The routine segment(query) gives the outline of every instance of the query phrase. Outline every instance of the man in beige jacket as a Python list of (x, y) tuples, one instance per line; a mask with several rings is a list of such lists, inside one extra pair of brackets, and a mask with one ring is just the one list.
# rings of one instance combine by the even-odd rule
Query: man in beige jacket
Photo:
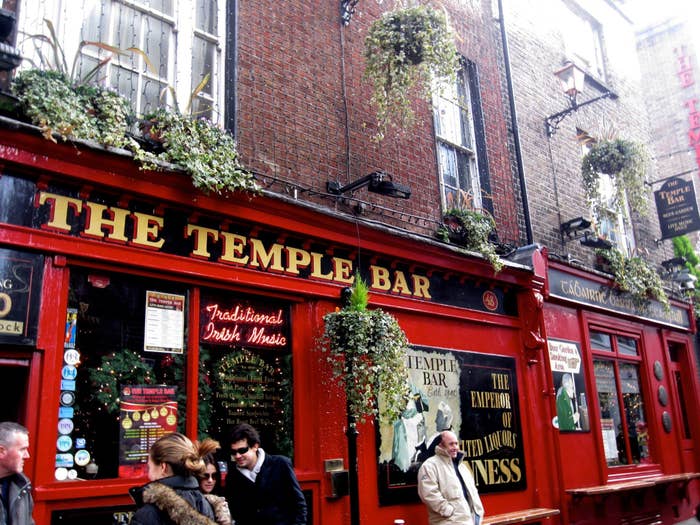
[(418, 473), (418, 490), (421, 500), (427, 505), (430, 525), (479, 525), (484, 515), (484, 509), (477, 490), (473, 476), (462, 460), (464, 455), (459, 449), (459, 442), (456, 435), (450, 431), (443, 431), (440, 435), (442, 440), (435, 448), (435, 455), (427, 459), (421, 466)]

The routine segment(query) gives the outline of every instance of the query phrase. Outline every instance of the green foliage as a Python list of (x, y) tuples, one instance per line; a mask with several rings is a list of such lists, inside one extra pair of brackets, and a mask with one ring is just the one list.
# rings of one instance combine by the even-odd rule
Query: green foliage
[[(696, 253), (691, 241), (687, 235), (675, 237), (672, 240), (675, 256), (685, 257), (686, 262), (685, 264), (691, 275), (695, 276), (700, 283), (700, 270), (696, 267), (700, 263), (700, 259)], [(692, 299), (695, 317), (700, 319), (700, 289), (696, 288), (685, 292), (686, 297)]]
[(364, 78), (372, 83), (373, 93), (371, 100), (377, 111), (378, 131), (374, 139), (382, 140), (389, 126), (403, 126), (407, 128), (413, 125), (415, 118), (411, 105), (411, 98), (415, 93), (429, 102), (431, 97), (431, 84), (435, 80), (438, 86), (454, 83), (459, 61), (453, 34), (449, 28), (444, 13), (424, 5), (389, 11), (372, 23), (365, 39), (365, 65)]
[[(63, 50), (59, 44), (52, 24), (46, 21), (50, 35), (32, 35), (28, 38), (33, 42), (40, 60), (40, 67), (20, 72), (13, 81), (12, 92), (18, 99), (22, 115), (33, 124), (40, 127), (45, 138), (55, 142), (54, 134), (58, 134), (63, 140), (74, 139), (92, 140), (103, 145), (130, 150), (143, 169), (159, 170), (163, 162), (177, 165), (190, 175), (193, 185), (200, 190), (219, 194), (236, 190), (259, 191), (254, 176), (242, 167), (234, 138), (227, 132), (206, 119), (196, 118), (193, 114), (182, 115), (176, 105), (172, 111), (162, 108), (153, 113), (148, 120), (150, 137), (157, 135), (163, 150), (157, 153), (143, 149), (131, 132), (133, 120), (130, 101), (112, 90), (86, 82), (96, 79), (98, 70), (110, 61), (112, 55), (104, 59), (83, 76), (78, 77), (76, 66), (80, 53), (79, 49), (71, 69), (67, 64)], [(80, 47), (91, 45), (116, 54), (134, 53), (141, 54), (146, 65), (153, 71), (153, 65), (139, 49), (131, 48), (125, 51), (99, 42), (83, 42)], [(192, 93), (186, 109), (189, 114), (192, 102), (210, 79), (207, 74)]]
[(456, 244), (481, 254), (490, 262), (495, 272), (499, 272), (503, 265), (494, 245), (489, 240), (495, 230), (495, 222), (491, 216), (484, 211), (472, 210), (458, 207), (448, 209), (443, 216), (443, 222), (439, 227), (437, 233), (438, 238), (444, 242)]
[(120, 407), (120, 385), (141, 385), (154, 384), (156, 380), (152, 373), (152, 368), (144, 362), (141, 356), (137, 352), (127, 349), (120, 352), (114, 352), (102, 357), (100, 366), (89, 369), (89, 376), (93, 391), (93, 395), (97, 402), (106, 409), (109, 414), (118, 416)]
[(615, 248), (605, 250), (601, 249), (596, 250), (596, 254), (608, 263), (615, 282), (620, 291), (629, 293), (638, 308), (643, 309), (647, 306), (650, 299), (655, 299), (662, 303), (665, 307), (669, 308), (669, 301), (663, 286), (662, 279), (655, 269), (639, 256), (627, 257)]
[(202, 191), (220, 194), (237, 189), (255, 191), (259, 189), (252, 175), (241, 166), (234, 138), (227, 132), (206, 119), (189, 116), (160, 109), (149, 116), (149, 134), (158, 137), (162, 143), (164, 151), (157, 154), (151, 153), (141, 154), (137, 157), (143, 162), (155, 164), (158, 160), (179, 165), (191, 175), (194, 186)]
[(352, 311), (364, 311), (367, 309), (369, 293), (369, 287), (359, 274), (356, 274), (353, 284), (348, 309)]
[[(394, 317), (380, 309), (368, 310), (361, 305), (367, 301), (360, 296), (366, 295), (366, 285), (357, 285), (361, 280), (357, 277), (353, 288), (353, 295), (357, 290), (357, 301), (346, 308), (323, 316), (325, 325), (321, 344), (333, 369), (334, 378), (340, 380), (345, 389), (349, 413), (360, 421), (375, 415), (388, 421), (396, 421), (405, 407), (409, 390), (408, 377), (405, 361), (405, 352), (409, 345), (405, 334)], [(378, 413), (378, 398), (380, 393), (385, 401), (382, 412)]]
[[(620, 139), (611, 139), (595, 142), (582, 160), (582, 179), (585, 192), (589, 205), (593, 206), (598, 216), (610, 216), (610, 209), (614, 213), (624, 212), (625, 203), (639, 213), (645, 214), (648, 207), (648, 191), (644, 183), (648, 161), (648, 155), (642, 144)], [(615, 191), (612, 201), (602, 203), (599, 191), (600, 173), (609, 175), (613, 179)]]

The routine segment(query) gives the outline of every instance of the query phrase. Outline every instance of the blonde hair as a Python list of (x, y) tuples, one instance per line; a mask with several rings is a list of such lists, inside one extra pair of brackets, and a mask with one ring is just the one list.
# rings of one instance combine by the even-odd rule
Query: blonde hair
[(150, 455), (153, 462), (157, 465), (165, 463), (171, 467), (174, 475), (189, 476), (201, 476), (207, 469), (203, 457), (213, 453), (220, 448), (220, 443), (210, 438), (193, 442), (186, 436), (177, 432), (162, 436), (151, 446)]

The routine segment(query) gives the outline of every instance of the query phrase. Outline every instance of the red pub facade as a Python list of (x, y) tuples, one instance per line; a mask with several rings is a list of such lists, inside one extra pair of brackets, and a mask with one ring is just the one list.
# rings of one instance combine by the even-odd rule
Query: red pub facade
[[(667, 309), (653, 301), (642, 307), (616, 291), (608, 275), (552, 255), (550, 248), (534, 244), (525, 231), (524, 182), (517, 180), (501, 63), (502, 43), (492, 23), (492, 2), (440, 2), (459, 36), (463, 72), (458, 88), (469, 92), (469, 110), (434, 101), (440, 111), (416, 102), (419, 121), (411, 135), (389, 135), (380, 146), (370, 139), (373, 123), (361, 77), (362, 39), (370, 22), (388, 8), (377, 3), (287, 1), (273, 6), (229, 1), (222, 15), (230, 32), (221, 31), (214, 63), (229, 73), (212, 83), (211, 99), (221, 99), (227, 127), (235, 130), (242, 160), (264, 188), (260, 194), (237, 192), (221, 196), (194, 190), (189, 176), (171, 166), (161, 172), (141, 170), (128, 153), (81, 140), (53, 143), (40, 128), (0, 116), (0, 299), (0, 375), (6, 408), (2, 418), (18, 420), (30, 429), (32, 457), (25, 468), (33, 483), (36, 524), (127, 524), (133, 507), (126, 490), (146, 481), (144, 465), (149, 445), (165, 432), (179, 430), (194, 439), (211, 436), (223, 443), (220, 460), (226, 462), (227, 432), (234, 423), (248, 421), (261, 431), (263, 449), (291, 457), (309, 507), (309, 524), (335, 525), (358, 519), (364, 525), (381, 525), (402, 518), (407, 525), (426, 525), (428, 516), (416, 493), (416, 472), (437, 432), (451, 427), (458, 435), (487, 510), (486, 523), (670, 523), (690, 517), (698, 500), (698, 385), (693, 308), (675, 299)], [(358, 272), (369, 285), (371, 306), (394, 314), (411, 345), (405, 352), (412, 392), (399, 421), (374, 420), (359, 425), (356, 492), (346, 484), (350, 468), (345, 397), (319, 344), (325, 314), (341, 306), (341, 294)], [(434, 237), (450, 195), (476, 186), (508, 249), (498, 273), (485, 258)], [(325, 183), (333, 179), (341, 186), (378, 168), (411, 185), (412, 197), (403, 204), (384, 196), (333, 195)], [(148, 19), (169, 3), (106, 1), (114, 10), (101, 12), (100, 25), (120, 7)], [(469, 118), (462, 145), (441, 126)], [(161, 15), (159, 23), (175, 25), (181, 43), (188, 25)], [(553, 226), (534, 223), (536, 241)], [(209, 32), (190, 28), (195, 37), (211, 40)], [(352, 516), (352, 502), (359, 502), (359, 516)]]

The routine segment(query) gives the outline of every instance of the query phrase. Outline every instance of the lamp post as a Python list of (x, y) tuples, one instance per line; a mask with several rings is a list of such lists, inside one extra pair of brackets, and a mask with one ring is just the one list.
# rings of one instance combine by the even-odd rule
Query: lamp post
[[(359, 485), (358, 466), (357, 439), (359, 433), (357, 429), (357, 421), (351, 409), (349, 400), (346, 405), (347, 423), (346, 433), (348, 448), (348, 490), (350, 506), (350, 525), (360, 525)], [(341, 304), (344, 309), (349, 305), (352, 292), (352, 290), (349, 286), (341, 290)], [(352, 378), (352, 371), (353, 363), (350, 359), (347, 364), (348, 368), (348, 376)]]
[(569, 107), (545, 118), (545, 129), (548, 137), (554, 136), (559, 124), (565, 117), (583, 107), (606, 98), (617, 98), (615, 94), (606, 89), (602, 94), (586, 101), (579, 103), (577, 99), (578, 95), (582, 92), (585, 84), (586, 73), (572, 62), (567, 62), (562, 68), (554, 72), (560, 83), (563, 92), (568, 97)]

